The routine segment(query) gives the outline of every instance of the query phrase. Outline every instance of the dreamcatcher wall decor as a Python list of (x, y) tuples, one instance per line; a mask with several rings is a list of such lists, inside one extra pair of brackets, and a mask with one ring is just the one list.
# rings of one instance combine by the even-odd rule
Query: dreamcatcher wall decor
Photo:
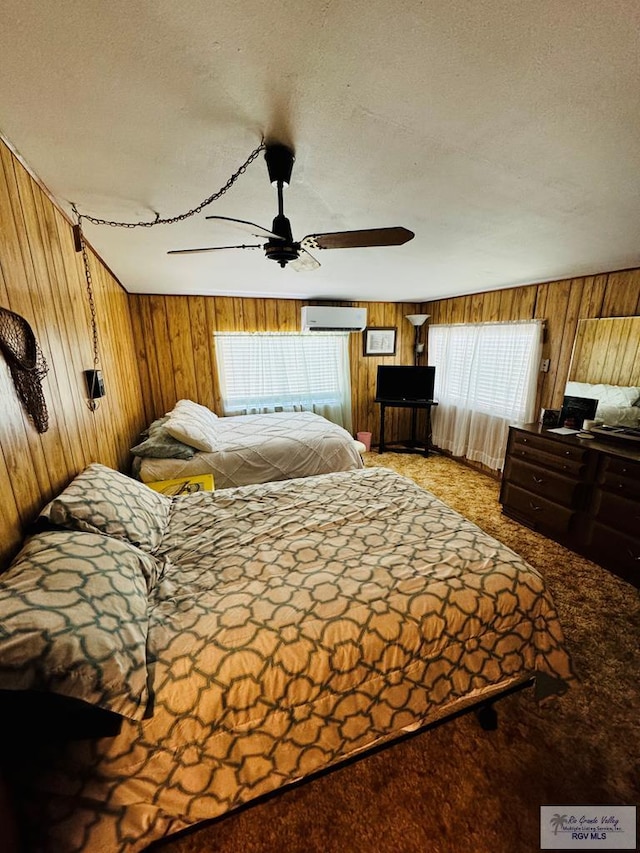
[(0, 349), (5, 357), (19, 398), (38, 432), (43, 434), (48, 428), (48, 413), (42, 387), (42, 380), (48, 371), (47, 363), (28, 322), (21, 316), (5, 308), (0, 308)]

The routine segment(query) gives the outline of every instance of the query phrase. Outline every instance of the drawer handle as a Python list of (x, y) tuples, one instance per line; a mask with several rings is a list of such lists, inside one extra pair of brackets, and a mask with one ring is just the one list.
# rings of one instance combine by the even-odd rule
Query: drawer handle
[(640, 561), (640, 554), (636, 555), (631, 549), (627, 549), (629, 557), (634, 560), (639, 561)]
[(533, 481), (537, 484), (542, 484), (545, 482), (544, 478), (540, 478), (534, 475), (532, 475), (532, 477)]
[(566, 450), (565, 452), (565, 456), (571, 456), (571, 450)]
[(533, 501), (529, 501), (529, 504), (530, 508), (537, 512), (542, 511), (542, 507), (533, 503)]

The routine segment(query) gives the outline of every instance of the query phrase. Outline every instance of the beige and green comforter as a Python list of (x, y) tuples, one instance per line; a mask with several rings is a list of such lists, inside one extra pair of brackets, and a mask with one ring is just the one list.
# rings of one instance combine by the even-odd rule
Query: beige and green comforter
[(50, 851), (139, 851), (155, 839), (229, 811), (243, 803), (534, 676), (540, 695), (563, 691), (572, 676), (557, 615), (543, 579), (521, 558), (413, 483), (386, 469), (375, 468), (174, 498), (167, 506), (160, 542), (148, 545), (158, 571), (149, 581), (146, 648), (149, 696), (148, 719), (125, 719), (118, 737), (76, 743), (38, 758), (42, 766), (23, 768), (31, 848)]

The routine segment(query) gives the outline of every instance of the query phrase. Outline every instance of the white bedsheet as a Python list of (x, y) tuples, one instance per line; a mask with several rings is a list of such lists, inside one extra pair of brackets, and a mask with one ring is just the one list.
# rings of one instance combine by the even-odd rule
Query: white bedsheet
[(207, 473), (213, 474), (216, 489), (268, 482), (362, 468), (363, 463), (353, 437), (343, 428), (314, 413), (301, 412), (297, 413), (277, 413), (219, 418), (216, 423), (216, 450), (211, 452), (198, 452), (190, 460), (143, 457), (138, 476), (145, 482), (149, 482)]

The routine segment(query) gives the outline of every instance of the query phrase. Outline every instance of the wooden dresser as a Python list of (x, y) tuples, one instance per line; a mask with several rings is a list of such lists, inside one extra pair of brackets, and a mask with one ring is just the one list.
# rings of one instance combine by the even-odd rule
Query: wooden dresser
[(591, 559), (640, 588), (640, 448), (629, 442), (598, 441), (551, 433), (536, 424), (510, 427), (500, 498), (506, 515), (542, 533)]

